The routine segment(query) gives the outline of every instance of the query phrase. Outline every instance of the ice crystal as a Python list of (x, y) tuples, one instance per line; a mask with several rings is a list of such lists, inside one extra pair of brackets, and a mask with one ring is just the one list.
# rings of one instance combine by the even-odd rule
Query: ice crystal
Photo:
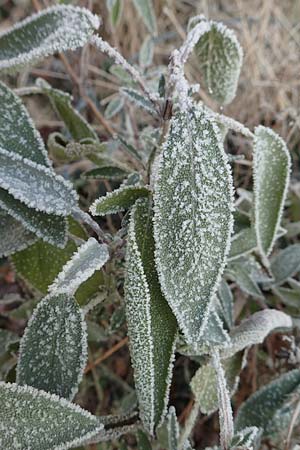
[(36, 163), (17, 154), (6, 150), (0, 147), (0, 186), (8, 191), (14, 197), (32, 208), (48, 213), (65, 216), (70, 214), (77, 204), (77, 194), (72, 188), (71, 184), (62, 177), (54, 173), (51, 169)]
[(26, 248), (32, 244), (37, 240), (36, 236), (26, 229), (25, 229), (23, 225), (12, 217), (6, 214), (1, 212), (0, 217), (0, 257), (8, 256), (18, 251), (22, 250)]
[(218, 132), (213, 122), (207, 119), (203, 111), (196, 106), (195, 109), (187, 113), (179, 113), (172, 119), (170, 131), (163, 148), (158, 165), (155, 186), (154, 200), (155, 204), (154, 231), (156, 243), (156, 262), (163, 291), (175, 315), (187, 341), (191, 343), (199, 341), (203, 333), (208, 316), (209, 307), (219, 283), (226, 263), (233, 223), (232, 215), (233, 205), (233, 191), (231, 174)]
[(171, 376), (177, 330), (176, 320), (171, 311), (161, 292), (154, 261), (154, 241), (152, 233), (152, 215), (149, 201), (145, 199), (139, 199), (132, 211), (128, 234), (127, 261), (127, 268), (125, 288), (125, 303), (132, 362), (134, 369), (135, 385), (139, 403), (140, 415), (145, 428), (152, 434), (163, 418), (166, 410)]
[(65, 293), (73, 295), (81, 284), (91, 277), (95, 271), (100, 269), (105, 264), (109, 258), (109, 254), (107, 244), (100, 245), (94, 238), (90, 238), (87, 242), (83, 244), (67, 263), (49, 288), (49, 291), (56, 294), (61, 293)]
[(51, 394), (26, 386), (22, 387), (14, 384), (0, 382), (0, 447), (4, 449), (25, 450), (64, 450), (78, 446), (101, 431), (104, 427), (95, 416), (64, 399), (59, 398), (57, 395)]
[(63, 294), (52, 296), (47, 296), (39, 303), (31, 317), (20, 344), (20, 355), (17, 368), (17, 383), (21, 385), (27, 385), (71, 400), (77, 392), (79, 383), (82, 377), (87, 358), (87, 343), (86, 326), (81, 309), (73, 297)]
[(74, 50), (85, 45), (93, 33), (100, 25), (98, 18), (85, 8), (76, 7), (68, 5), (56, 5), (31, 16), (13, 26), (0, 34), (0, 70), (19, 70), (23, 67), (34, 63), (47, 56), (67, 50)]
[(253, 161), (254, 194), (255, 227), (259, 251), (265, 259), (272, 250), (280, 224), (281, 218), (289, 184), (289, 177), (291, 165), (289, 152), (284, 141), (274, 132), (271, 129), (260, 126), (255, 129)]
[(101, 197), (94, 202), (90, 208), (90, 212), (94, 215), (104, 215), (116, 213), (120, 211), (123, 211), (129, 208), (135, 203), (137, 199), (141, 197), (145, 197), (149, 196), (150, 192), (148, 188), (146, 187), (134, 185), (122, 185), (121, 187), (111, 192), (108, 192), (105, 196)]

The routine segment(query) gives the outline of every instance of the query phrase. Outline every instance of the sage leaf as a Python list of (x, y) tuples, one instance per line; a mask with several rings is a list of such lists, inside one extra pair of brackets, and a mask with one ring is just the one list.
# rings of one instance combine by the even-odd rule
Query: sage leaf
[(255, 130), (253, 161), (254, 195), (254, 204), (255, 226), (258, 248), (264, 259), (271, 253), (279, 228), (288, 187), (289, 183), (289, 176), (291, 164), (289, 152), (284, 141), (274, 132), (270, 129), (259, 125)]
[(83, 244), (62, 269), (48, 290), (56, 295), (59, 293), (65, 293), (73, 296), (79, 286), (93, 275), (95, 271), (100, 269), (105, 264), (109, 258), (108, 248), (106, 244), (101, 245), (93, 238), (91, 238)]
[(112, 26), (115, 27), (117, 26), (120, 20), (122, 14), (123, 6), (123, 1), (121, 0), (106, 0), (106, 4), (110, 14), (110, 18)]
[(26, 386), (22, 387), (14, 384), (0, 382), (0, 445), (2, 449), (42, 450), (64, 450), (78, 446), (101, 431), (104, 427), (95, 416), (66, 400), (42, 391)]
[(119, 188), (111, 192), (107, 192), (106, 196), (101, 197), (94, 202), (90, 208), (90, 212), (94, 215), (99, 215), (101, 216), (109, 214), (113, 214), (118, 212), (123, 211), (131, 207), (135, 203), (138, 198), (144, 197), (148, 197), (150, 193), (149, 189), (146, 187), (134, 185), (124, 185)]
[(235, 235), (233, 236), (228, 260), (231, 261), (253, 252), (257, 248), (256, 234), (254, 228), (245, 228)]
[(153, 39), (151, 36), (147, 36), (143, 42), (139, 53), (139, 64), (142, 68), (146, 68), (150, 66), (152, 63), (154, 51), (154, 44)]
[(23, 203), (16, 199), (6, 191), (0, 188), (0, 208), (5, 210), (8, 214), (21, 223), (26, 229), (45, 241), (61, 248), (65, 248), (67, 237), (67, 225), (66, 220), (64, 217), (46, 213), (32, 209), (27, 206)]
[(7, 30), (0, 33), (0, 47), (1, 51), (0, 64), (0, 70), (5, 71), (16, 71), (25, 66), (31, 65), (48, 56), (60, 52), (68, 50), (74, 50), (85, 45), (93, 33), (100, 25), (98, 18), (92, 14), (87, 9), (66, 5), (57, 5), (46, 9), (23, 20)]
[(0, 211), (0, 257), (7, 256), (11, 255), (26, 248), (34, 243), (37, 239), (35, 235), (28, 230), (19, 222), (12, 217)]
[(222, 318), (226, 325), (228, 329), (232, 329), (234, 319), (233, 318), (233, 296), (230, 288), (226, 282), (222, 279), (219, 286), (218, 291), (218, 297), (221, 308), (220, 313), (220, 317)]
[[(243, 58), (243, 52), (234, 32), (226, 27), (224, 24), (212, 21), (207, 21), (209, 25), (209, 29), (201, 36), (195, 47), (195, 52), (198, 58), (200, 70), (203, 75), (206, 88), (213, 99), (222, 104), (227, 104), (231, 102), (235, 96)], [(191, 20), (196, 24), (196, 18), (197, 22), (207, 20), (201, 15), (198, 20), (197, 17)]]
[(140, 16), (147, 28), (150, 33), (155, 35), (157, 32), (157, 27), (155, 14), (153, 6), (152, 0), (133, 0), (134, 5), (136, 8)]
[(234, 450), (243, 449), (255, 450), (259, 450), (260, 448), (262, 429), (257, 427), (247, 427), (240, 431), (235, 434), (232, 440), (230, 449)]
[(89, 179), (104, 179), (117, 180), (121, 180), (125, 178), (129, 175), (129, 171), (120, 167), (116, 166), (108, 165), (102, 165), (104, 166), (97, 167), (88, 171), (86, 171), (83, 175), (84, 178)]
[(27, 385), (71, 400), (77, 392), (79, 384), (82, 378), (87, 359), (87, 341), (86, 326), (82, 311), (74, 298), (66, 294), (60, 294), (45, 298), (39, 303), (30, 319), (20, 344), (20, 354), (17, 369), (17, 384), (22, 385)]
[(230, 239), (233, 223), (232, 213), (233, 207), (233, 191), (231, 174), (218, 132), (213, 122), (207, 119), (203, 111), (197, 107), (189, 112), (179, 112), (173, 117), (169, 134), (164, 144), (157, 168), (154, 198), (155, 207), (154, 224), (154, 232), (156, 243), (156, 263), (163, 292), (176, 317), (187, 341), (191, 343), (197, 342), (202, 335), (208, 315), (209, 308), (224, 269), (230, 245)]
[(36, 163), (49, 167), (51, 166), (43, 141), (27, 111), (20, 99), (15, 93), (0, 81), (0, 100), (1, 104), (0, 115), (0, 147), (15, 153)]
[(169, 450), (178, 450), (179, 438), (179, 426), (176, 414), (176, 409), (172, 406), (170, 406), (166, 421), (168, 435), (167, 433), (168, 449)]
[(283, 250), (279, 251), (272, 259), (270, 268), (271, 272), (274, 277), (274, 284), (278, 285), (282, 284), (288, 280), (286, 279), (293, 277), (296, 273), (300, 271), (300, 244), (294, 244), (289, 246)]
[(122, 109), (124, 105), (124, 98), (122, 97), (116, 96), (118, 97), (113, 98), (108, 104), (105, 110), (105, 116), (107, 119), (111, 119), (119, 113)]
[(153, 106), (153, 104), (141, 93), (135, 89), (128, 87), (123, 87), (120, 89), (120, 93), (122, 94), (132, 102), (136, 106), (146, 111), (150, 114), (156, 117), (157, 113)]
[(18, 342), (20, 338), (19, 337), (18, 335), (8, 330), (4, 329), (0, 329), (0, 356), (1, 356), (6, 353), (5, 352), (9, 350), (10, 345)]
[(256, 280), (251, 271), (251, 268), (247, 261), (237, 261), (236, 263), (231, 263), (227, 270), (228, 275), (234, 280), (241, 290), (252, 297), (257, 298), (264, 299), (264, 295), (258, 285)]
[(235, 426), (237, 431), (249, 426), (256, 426), (264, 429), (264, 434), (268, 435), (268, 427), (270, 426), (275, 415), (290, 399), (291, 395), (294, 393), (299, 393), (300, 379), (300, 373), (299, 368), (286, 373), (267, 385), (264, 386), (248, 398), (242, 405), (238, 411), (238, 414), (235, 421)]
[(41, 78), (36, 81), (36, 85), (41, 89), (44, 94), (48, 96), (54, 109), (65, 124), (70, 134), (75, 141), (79, 141), (83, 139), (92, 139), (98, 142), (98, 137), (96, 133), (93, 129), (84, 118), (72, 105), (71, 101), (73, 100), (71, 95), (57, 89), (52, 88), (51, 85)]
[(126, 313), (130, 343), (130, 348), (137, 394), (141, 419), (146, 430), (151, 434), (163, 419), (166, 411), (175, 348), (175, 341), (177, 334), (177, 327), (176, 320), (161, 291), (154, 263), (154, 243), (152, 227), (152, 217), (150, 201), (140, 198), (132, 209), (128, 234), (127, 257), (127, 269), (125, 287), (125, 297)]
[(47, 213), (53, 213), (57, 215), (68, 216), (77, 205), (77, 194), (72, 188), (71, 184), (48, 168), (32, 161), (28, 159), (23, 158), (15, 153), (8, 152), (0, 147), (0, 187), (7, 190), (12, 196), (24, 203), (28, 206)]

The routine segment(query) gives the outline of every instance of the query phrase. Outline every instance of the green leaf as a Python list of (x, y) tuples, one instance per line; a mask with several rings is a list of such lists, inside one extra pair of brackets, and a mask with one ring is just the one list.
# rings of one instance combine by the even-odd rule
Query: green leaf
[(141, 186), (124, 185), (119, 188), (111, 192), (107, 192), (106, 196), (101, 197), (94, 202), (90, 208), (92, 215), (102, 215), (113, 214), (118, 212), (123, 211), (131, 207), (136, 201), (138, 199), (142, 197), (147, 197), (151, 194), (148, 188)]
[(251, 228), (245, 228), (238, 233), (233, 236), (228, 260), (234, 260), (239, 258), (252, 252), (256, 249), (257, 245), (255, 229)]
[(151, 34), (157, 34), (157, 27), (155, 14), (153, 6), (152, 0), (133, 0), (133, 2), (141, 18), (146, 26), (148, 30)]
[(106, 4), (108, 9), (110, 13), (110, 19), (113, 26), (114, 27), (116, 27), (118, 24), (120, 20), (122, 14), (123, 8), (123, 0), (106, 0)]
[(45, 241), (61, 248), (65, 248), (67, 237), (67, 227), (66, 218), (52, 214), (48, 214), (30, 208), (23, 203), (16, 199), (6, 191), (0, 188), (0, 208), (5, 210), (9, 215), (21, 223), (26, 229)]
[(154, 51), (154, 44), (153, 39), (151, 36), (147, 36), (143, 42), (139, 53), (139, 64), (142, 68), (146, 68), (150, 66), (152, 63)]
[(124, 105), (124, 100), (122, 97), (116, 96), (118, 97), (113, 98), (108, 104), (105, 110), (105, 116), (107, 119), (111, 119), (119, 113), (122, 109)]
[(229, 330), (233, 325), (233, 296), (230, 288), (226, 282), (222, 279), (218, 289), (218, 298), (221, 306), (220, 315)]
[(1, 356), (6, 353), (5, 352), (9, 350), (10, 345), (19, 341), (19, 339), (20, 339), (18, 335), (8, 330), (4, 329), (0, 329), (0, 356)]
[(248, 264), (248, 261), (239, 261), (232, 263), (228, 266), (227, 272), (230, 277), (236, 282), (240, 289), (248, 295), (250, 295), (255, 298), (264, 299), (264, 295), (259, 287), (255, 278), (252, 273), (250, 264)]
[(139, 403), (140, 415), (145, 428), (151, 435), (160, 423), (165, 415), (167, 405), (177, 332), (176, 320), (162, 294), (159, 283), (154, 261), (154, 241), (152, 231), (152, 218), (151, 205), (148, 200), (141, 199), (137, 201), (132, 211), (128, 234), (127, 255), (127, 270), (125, 288), (125, 303), (132, 362), (134, 369), (135, 385)]
[(66, 264), (56, 278), (49, 288), (49, 291), (56, 295), (59, 293), (65, 293), (69, 295), (74, 295), (79, 286), (93, 275), (95, 271), (100, 269), (105, 264), (109, 258), (108, 248), (106, 244), (101, 245), (93, 238), (89, 238), (84, 244), (80, 246), (78, 250)]
[(42, 293), (46, 294), (49, 286), (76, 250), (76, 244), (72, 241), (70, 239), (64, 249), (59, 249), (52, 245), (40, 240), (28, 248), (12, 255), (12, 261), (17, 272), (20, 276), (26, 280), (29, 284)]
[(96, 417), (92, 415), (78, 406), (56, 396), (27, 386), (22, 387), (14, 384), (0, 382), (0, 445), (2, 449), (59, 450), (63, 450), (78, 446), (94, 436), (102, 430), (103, 426)]
[(49, 167), (51, 166), (43, 141), (27, 111), (23, 104), (17, 95), (4, 84), (0, 81), (0, 100), (1, 104), (0, 115), (0, 147), (18, 154), (23, 157), (31, 160), (39, 164)]
[(300, 271), (300, 244), (293, 244), (282, 250), (277, 253), (271, 261), (271, 265), (270, 270), (273, 275), (275, 280), (274, 284), (278, 285), (282, 284), (288, 280), (286, 279), (293, 277), (296, 273)]
[(253, 161), (254, 193), (254, 204), (255, 226), (258, 248), (263, 258), (266, 258), (272, 250), (279, 228), (288, 187), (291, 162), (288, 150), (284, 141), (275, 133), (271, 129), (260, 126), (255, 129)]
[(92, 169), (88, 171), (83, 174), (83, 177), (89, 179), (104, 179), (117, 180), (121, 180), (125, 178), (129, 175), (129, 171), (117, 166), (105, 165), (103, 165), (103, 166)]
[(35, 235), (29, 231), (25, 229), (23, 225), (12, 217), (0, 211), (0, 257), (12, 255), (12, 254), (22, 250), (33, 244), (37, 239)]
[(38, 79), (36, 82), (37, 86), (42, 89), (43, 93), (48, 96), (54, 109), (65, 124), (68, 130), (72, 137), (75, 141), (79, 141), (83, 139), (92, 139), (98, 141), (98, 137), (96, 133), (93, 129), (84, 118), (71, 104), (72, 98), (69, 94), (54, 88), (43, 79)]
[(19, 70), (25, 66), (31, 65), (44, 58), (55, 53), (70, 50), (74, 50), (85, 45), (93, 33), (100, 25), (98, 18), (90, 13), (87, 9), (77, 7), (60, 5), (52, 7), (33, 15), (18, 23), (11, 28), (0, 33), (0, 49), (1, 53), (0, 62), (0, 70), (7, 71), (14, 71)]
[(137, 106), (142, 109), (146, 111), (152, 115), (156, 117), (157, 113), (153, 106), (153, 105), (145, 96), (135, 89), (127, 87), (123, 87), (120, 89), (120, 93), (122, 94)]
[(241, 449), (260, 450), (260, 444), (262, 431), (261, 428), (255, 427), (246, 427), (246, 428), (236, 433), (233, 438), (231, 444), (230, 449), (235, 450)]
[[(218, 409), (217, 378), (216, 371), (210, 362), (208, 364), (201, 366), (197, 371), (191, 381), (191, 388), (196, 400), (199, 404), (201, 413), (209, 415)], [(226, 383), (231, 396), (234, 394), (237, 388), (239, 380), (239, 376), (244, 364), (244, 359), (243, 352), (240, 352), (222, 361), (223, 368), (225, 373)]]
[(195, 109), (189, 112), (181, 112), (173, 117), (169, 134), (163, 147), (157, 169), (154, 198), (155, 203), (154, 232), (156, 243), (156, 262), (163, 292), (176, 317), (188, 343), (195, 343), (201, 338), (208, 316), (208, 311), (226, 263), (226, 258), (229, 251), (232, 227), (233, 193), (231, 174), (218, 132), (213, 122), (207, 119), (202, 109)]
[(152, 450), (152, 447), (150, 442), (146, 433), (145, 434), (142, 430), (138, 430), (137, 433), (137, 438), (138, 450)]
[(300, 373), (299, 368), (286, 373), (267, 385), (264, 386), (252, 395), (243, 403), (238, 412), (235, 422), (235, 426), (237, 431), (249, 426), (256, 426), (264, 429), (264, 434), (267, 434), (267, 430), (277, 412), (288, 402), (293, 393), (299, 393), (300, 379)]
[(208, 31), (204, 32), (195, 46), (195, 52), (199, 62), (201, 74), (203, 75), (206, 88), (213, 99), (222, 104), (227, 104), (231, 102), (235, 96), (239, 77), (243, 58), (243, 52), (234, 32), (226, 27), (224, 24), (206, 20), (203, 16), (192, 18), (193, 25), (197, 22), (202, 22), (209, 25)]
[(172, 406), (170, 406), (169, 411), (167, 417), (167, 428), (168, 436), (167, 434), (168, 442), (168, 450), (178, 450), (179, 436), (179, 425), (177, 419), (175, 408)]
[(77, 392), (79, 384), (82, 378), (87, 359), (87, 341), (86, 326), (82, 311), (74, 298), (65, 294), (44, 297), (35, 309), (26, 329), (20, 344), (20, 354), (17, 369), (17, 384), (22, 385), (27, 385), (71, 400)]
[(55, 174), (51, 169), (27, 159), (23, 158), (15, 153), (8, 152), (0, 147), (0, 187), (7, 190), (13, 197), (30, 207), (48, 213), (52, 213), (63, 216), (69, 215), (73, 209), (77, 206), (77, 195), (70, 183), (60, 176)]

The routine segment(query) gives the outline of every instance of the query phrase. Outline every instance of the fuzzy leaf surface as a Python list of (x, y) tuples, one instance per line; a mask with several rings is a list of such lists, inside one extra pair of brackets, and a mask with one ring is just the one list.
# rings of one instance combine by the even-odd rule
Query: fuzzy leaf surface
[(209, 30), (202, 35), (195, 47), (195, 51), (200, 65), (200, 70), (203, 75), (206, 88), (213, 99), (222, 104), (227, 104), (231, 102), (235, 96), (243, 58), (243, 52), (234, 32), (221, 23), (209, 21)]
[(16, 154), (5, 150), (0, 147), (0, 187), (7, 190), (13, 197), (30, 207), (48, 213), (53, 213), (57, 215), (65, 216), (70, 214), (73, 208), (77, 207), (77, 195), (70, 184), (62, 177), (57, 175), (51, 170), (28, 159), (23, 158)]
[(101, 431), (103, 426), (96, 417), (92, 415), (78, 406), (56, 396), (27, 386), (22, 387), (14, 384), (0, 382), (0, 446), (4, 449), (40, 450), (64, 450), (78, 446)]
[(84, 178), (91, 179), (104, 179), (117, 180), (121, 180), (125, 178), (129, 175), (128, 171), (122, 168), (117, 166), (103, 165), (103, 166), (92, 169), (88, 171), (83, 174)]
[(106, 0), (106, 4), (110, 14), (110, 19), (113, 26), (114, 27), (116, 27), (118, 24), (120, 20), (122, 14), (123, 6), (123, 1), (121, 0)]
[(265, 435), (268, 427), (276, 414), (290, 398), (293, 393), (299, 393), (300, 383), (300, 373), (299, 368), (286, 373), (267, 385), (264, 386), (252, 395), (243, 403), (238, 412), (235, 422), (235, 426), (237, 431), (249, 426), (256, 426), (264, 429)]
[(47, 214), (43, 212), (31, 209), (23, 203), (17, 200), (4, 189), (0, 188), (0, 208), (5, 210), (10, 215), (18, 221), (22, 223), (25, 228), (33, 233), (38, 237), (49, 243), (62, 248), (65, 246), (67, 237), (67, 225), (66, 220), (64, 217), (51, 214)]
[(137, 201), (132, 211), (128, 235), (127, 258), (127, 271), (125, 289), (126, 312), (130, 342), (131, 356), (134, 369), (135, 384), (139, 403), (140, 415), (145, 428), (152, 434), (163, 418), (167, 406), (177, 328), (176, 320), (161, 291), (154, 261), (154, 243), (152, 225), (152, 215), (150, 202), (145, 198)]
[(87, 242), (83, 244), (62, 269), (48, 290), (55, 294), (62, 293), (66, 293), (73, 296), (79, 286), (93, 275), (95, 271), (100, 269), (105, 264), (109, 258), (109, 254), (107, 244), (100, 245), (94, 238), (90, 238)]
[(21, 341), (19, 360), (17, 370), (17, 384), (22, 385), (27, 385), (71, 400), (77, 392), (87, 360), (87, 341), (86, 326), (82, 312), (74, 297), (64, 294), (52, 296), (47, 296), (38, 304), (31, 317)]
[(74, 50), (85, 45), (93, 33), (99, 26), (99, 19), (86, 9), (67, 5), (56, 5), (31, 16), (13, 26), (7, 30), (0, 33), (0, 70), (7, 71), (15, 71), (20, 69), (25, 66), (31, 65), (44, 58), (55, 53), (70, 50)]
[(113, 214), (118, 212), (123, 211), (129, 208), (141, 197), (149, 197), (150, 191), (146, 187), (138, 186), (124, 185), (119, 188), (113, 191), (106, 194), (106, 196), (101, 197), (94, 202), (90, 208), (92, 215), (101, 215)]
[(282, 250), (271, 260), (271, 266), (270, 268), (275, 280), (275, 284), (279, 285), (285, 282), (289, 278), (295, 275), (300, 269), (300, 244), (293, 244)]
[(12, 217), (6, 214), (1, 211), (0, 218), (0, 257), (12, 255), (12, 254), (22, 250), (33, 244), (37, 239), (35, 235), (28, 230), (19, 222)]
[(156, 263), (163, 292), (176, 317), (187, 341), (194, 343), (200, 339), (208, 316), (209, 307), (218, 285), (225, 266), (230, 244), (230, 239), (233, 223), (232, 213), (233, 207), (233, 191), (231, 174), (218, 132), (212, 121), (207, 118), (201, 109), (196, 108), (189, 112), (179, 112), (172, 120), (169, 134), (164, 144), (157, 170), (154, 199), (155, 204), (154, 231), (156, 246)]
[(283, 139), (270, 129), (259, 125), (255, 130), (253, 161), (254, 193), (254, 204), (255, 226), (258, 248), (263, 257), (267, 257), (272, 250), (279, 228), (288, 187), (291, 162), (289, 152)]
[(229, 255), (229, 260), (234, 260), (250, 253), (256, 249), (257, 245), (255, 229), (251, 228), (245, 228), (235, 235), (233, 236)]
[(157, 116), (157, 113), (153, 107), (153, 104), (141, 93), (135, 89), (126, 87), (122, 87), (120, 90), (121, 94), (122, 94), (137, 106), (146, 111), (150, 114), (156, 116)]
[(155, 14), (152, 0), (133, 0), (133, 2), (140, 16), (147, 28), (150, 33), (155, 34), (157, 33), (157, 27)]

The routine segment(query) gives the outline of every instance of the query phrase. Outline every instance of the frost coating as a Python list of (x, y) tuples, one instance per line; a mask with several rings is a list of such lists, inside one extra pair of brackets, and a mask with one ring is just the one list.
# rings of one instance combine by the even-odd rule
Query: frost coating
[(70, 295), (73, 295), (81, 284), (93, 275), (95, 271), (100, 269), (107, 261), (109, 258), (109, 254), (107, 244), (100, 245), (94, 238), (90, 238), (87, 242), (82, 245), (79, 249), (65, 265), (48, 290), (56, 295), (59, 293), (66, 293)]
[(8, 256), (14, 253), (22, 250), (26, 248), (32, 244), (37, 240), (36, 236), (29, 231), (25, 229), (21, 223), (17, 221), (12, 217), (1, 212), (0, 217), (0, 257)]
[(230, 251), (228, 258), (229, 261), (231, 261), (253, 252), (257, 246), (256, 234), (254, 229), (249, 227), (242, 230), (238, 233), (233, 236), (232, 239)]
[(154, 262), (154, 242), (152, 232), (152, 218), (151, 205), (147, 199), (139, 199), (133, 208), (128, 232), (127, 261), (127, 268), (125, 288), (125, 301), (131, 357), (134, 370), (135, 384), (139, 403), (140, 415), (145, 428), (152, 434), (164, 417), (167, 407), (177, 331), (176, 321), (170, 309), (161, 292)]
[(17, 370), (17, 384), (30, 386), (71, 400), (77, 392), (79, 384), (82, 378), (87, 359), (87, 341), (86, 326), (82, 312), (74, 298), (64, 294), (59, 294), (51, 297), (47, 296), (39, 303), (31, 317), (20, 344), (20, 355)]
[(0, 186), (8, 191), (14, 197), (24, 203), (28, 206), (47, 213), (55, 213), (56, 215), (67, 216), (77, 204), (77, 193), (72, 189), (72, 185), (61, 176), (57, 175), (50, 169), (6, 150), (0, 147)]
[(38, 164), (50, 167), (51, 164), (42, 139), (27, 111), (23, 104), (17, 95), (4, 84), (0, 81), (0, 102), (1, 106), (0, 113), (0, 147), (18, 154), (23, 157), (31, 160)]
[(48, 214), (29, 208), (23, 203), (16, 199), (6, 191), (0, 188), (0, 208), (6, 211), (11, 216), (18, 221), (22, 223), (24, 227), (46, 242), (53, 244), (61, 248), (65, 248), (67, 237), (67, 225), (66, 218), (52, 214)]
[(156, 244), (156, 262), (163, 292), (176, 317), (187, 341), (192, 344), (198, 341), (202, 336), (208, 316), (209, 307), (222, 275), (229, 250), (233, 221), (232, 215), (233, 205), (233, 191), (231, 174), (218, 132), (215, 126), (205, 115), (201, 109), (197, 108), (188, 113), (179, 113), (173, 118), (169, 135), (164, 145), (158, 166), (154, 197), (155, 204), (154, 229)]
[(92, 215), (102, 215), (113, 214), (118, 212), (123, 211), (129, 208), (135, 203), (137, 199), (141, 197), (145, 197), (149, 196), (150, 192), (147, 187), (139, 186), (122, 185), (121, 187), (111, 192), (108, 192), (105, 196), (101, 197), (94, 202), (90, 207), (90, 211)]
[(93, 33), (100, 25), (99, 19), (86, 9), (78, 7), (62, 5), (58, 5), (46, 9), (25, 19), (4, 32), (0, 33), (0, 70), (19, 70), (23, 67), (34, 63), (47, 56), (67, 50), (74, 50), (85, 45), (88, 40)]
[(270, 129), (260, 126), (255, 129), (255, 134), (253, 156), (254, 199), (255, 225), (258, 247), (263, 257), (267, 257), (271, 253), (279, 228), (289, 184), (291, 164), (289, 152), (283, 139)]

